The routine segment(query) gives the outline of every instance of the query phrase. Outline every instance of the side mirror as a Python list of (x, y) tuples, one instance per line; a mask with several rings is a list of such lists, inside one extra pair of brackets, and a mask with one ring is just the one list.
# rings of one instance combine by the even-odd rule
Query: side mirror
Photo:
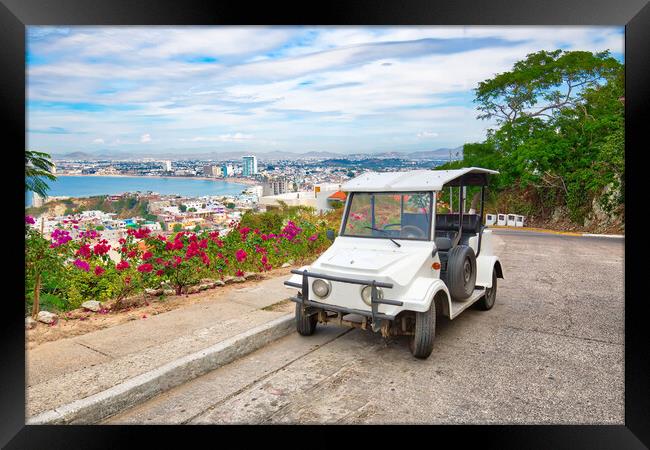
[(334, 230), (329, 229), (327, 230), (326, 231), (326, 236), (328, 240), (333, 241), (334, 241), (335, 237), (335, 235)]

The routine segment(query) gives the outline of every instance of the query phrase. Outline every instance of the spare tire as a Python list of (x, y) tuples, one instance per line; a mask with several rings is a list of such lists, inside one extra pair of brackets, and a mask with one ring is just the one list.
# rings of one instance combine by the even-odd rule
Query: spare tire
[(466, 245), (458, 245), (450, 250), (448, 256), (447, 266), (443, 280), (447, 286), (451, 296), (455, 300), (465, 300), (471, 295), (475, 287), (476, 277), (476, 257), (472, 248)]

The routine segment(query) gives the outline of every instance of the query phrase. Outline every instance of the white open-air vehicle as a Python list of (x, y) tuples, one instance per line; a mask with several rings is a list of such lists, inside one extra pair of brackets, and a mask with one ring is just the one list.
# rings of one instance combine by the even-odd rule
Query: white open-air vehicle
[[(418, 170), (405, 172), (365, 173), (345, 183), (341, 189), (348, 193), (339, 234), (330, 247), (311, 265), (292, 270), (293, 276), (283, 284), (299, 291), (292, 299), (296, 304), (296, 327), (301, 336), (314, 334), (317, 323), (331, 322), (381, 332), (384, 337), (403, 335), (410, 336), (410, 349), (415, 357), (424, 358), (429, 356), (433, 347), (437, 311), (452, 319), (476, 302), (481, 310), (490, 310), (496, 301), (497, 278), (504, 278), (499, 258), (493, 254), (491, 231), (482, 224), (484, 196), (489, 174), (499, 173), (491, 170), (471, 167), (457, 170)], [(451, 200), (457, 187), (458, 192), (456, 212), (436, 215), (436, 193), (448, 188)], [(465, 193), (468, 188), (480, 191), (480, 211), (465, 212)], [(334, 239), (333, 232), (328, 232), (329, 239)]]

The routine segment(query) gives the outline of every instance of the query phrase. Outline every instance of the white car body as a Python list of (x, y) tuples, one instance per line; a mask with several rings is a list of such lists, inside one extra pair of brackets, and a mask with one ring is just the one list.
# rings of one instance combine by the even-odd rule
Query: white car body
[[(502, 278), (501, 264), (498, 257), (493, 253), (492, 230), (485, 229), (465, 241), (476, 253), (476, 275), (475, 290), (469, 298), (459, 301), (453, 299), (446, 284), (441, 278), (441, 260), (435, 244), (436, 230), (435, 220), (431, 220), (431, 227), (428, 238), (420, 240), (393, 238), (401, 246), (399, 247), (388, 238), (343, 236), (352, 196), (348, 195), (339, 235), (330, 247), (312, 265), (300, 267), (285, 284), (291, 288), (300, 290), (304, 285), (304, 271), (315, 274), (308, 277), (309, 292), (318, 274), (330, 277), (330, 292), (323, 298), (319, 298), (312, 292), (307, 295), (312, 307), (341, 313), (358, 314), (374, 318), (377, 312), (384, 319), (392, 320), (405, 311), (427, 312), (435, 298), (439, 302), (443, 314), (452, 319), (482, 297), (486, 288), (491, 288), (494, 270)], [(364, 174), (343, 185), (342, 190), (352, 193), (363, 192), (392, 193), (440, 191), (446, 184), (467, 174), (487, 174), (496, 172), (485, 169), (468, 168), (457, 170), (443, 171), (421, 170), (406, 172), (374, 173)], [(361, 290), (366, 285), (336, 281), (336, 278), (363, 280), (392, 284), (392, 288), (383, 288), (383, 297), (402, 304), (378, 304), (375, 311), (361, 298)], [(435, 211), (435, 195), (432, 196), (432, 211)], [(293, 297), (294, 301), (299, 302), (302, 297)], [(374, 332), (378, 329), (373, 323)]]

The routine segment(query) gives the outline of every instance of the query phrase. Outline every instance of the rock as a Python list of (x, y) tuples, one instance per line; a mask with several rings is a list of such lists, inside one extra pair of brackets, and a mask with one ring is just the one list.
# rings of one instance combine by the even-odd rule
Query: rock
[(293, 260), (288, 260), (287, 263), (291, 265), (295, 264), (295, 261)]
[(291, 266), (292, 265), (287, 262), (286, 262), (282, 264), (281, 267), (282, 268), (286, 268)]
[(245, 282), (246, 280), (246, 278), (244, 277), (233, 277), (232, 282), (237, 283)]
[(36, 321), (29, 316), (25, 318), (25, 328), (28, 329), (32, 329), (37, 326), (37, 321)]
[(216, 286), (224, 286), (226, 283), (224, 281), (220, 280), (216, 280), (214, 283), (216, 288)]
[(50, 324), (55, 323), (59, 317), (55, 314), (47, 311), (40, 311), (37, 316), (37, 320), (43, 323)]
[(163, 294), (163, 288), (155, 289), (146, 288), (145, 291), (146, 294), (153, 296), (158, 296)]
[(556, 207), (552, 215), (551, 221), (553, 222), (557, 222), (568, 217), (569, 217), (569, 212), (567, 208), (563, 206), (558, 206), (560, 207)]
[(198, 286), (199, 291), (202, 291), (210, 289), (215, 286), (211, 283), (208, 284), (202, 284)]
[(185, 286), (183, 290), (185, 294), (193, 294), (197, 292), (199, 292), (199, 286)]
[(87, 301), (82, 303), (81, 306), (83, 308), (90, 311), (97, 312), (101, 309), (102, 305), (101, 302), (94, 300), (90, 300), (92, 301)]
[(235, 278), (236, 277), (230, 276), (228, 276), (223, 279), (224, 283), (224, 284), (233, 282)]
[(172, 289), (164, 289), (163, 292), (164, 295), (174, 295), (175, 293), (176, 292)]
[(242, 278), (249, 279), (253, 278), (257, 276), (257, 274), (253, 272), (245, 272)]

